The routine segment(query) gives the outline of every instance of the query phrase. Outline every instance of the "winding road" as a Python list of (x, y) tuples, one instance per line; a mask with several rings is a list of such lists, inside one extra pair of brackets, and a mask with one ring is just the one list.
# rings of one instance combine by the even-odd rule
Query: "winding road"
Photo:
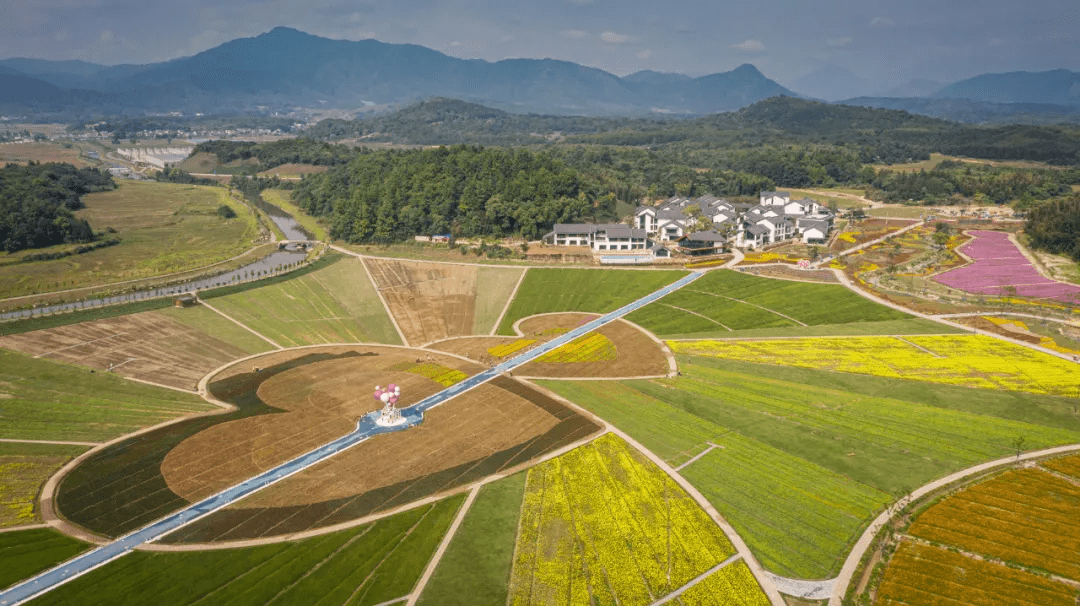
[(22, 582), (0, 593), (0, 606), (7, 606), (24, 603), (65, 583), (125, 555), (138, 546), (155, 541), (163, 536), (356, 445), (376, 435), (405, 430), (422, 422), (424, 413), (470, 390), (535, 359), (573, 340), (682, 288), (702, 276), (702, 272), (693, 272), (677, 281), (607, 314), (571, 330), (559, 337), (473, 376), (401, 410), (405, 423), (389, 427), (377, 425), (378, 410), (363, 416), (353, 432), (176, 512), (103, 546), (91, 550)]

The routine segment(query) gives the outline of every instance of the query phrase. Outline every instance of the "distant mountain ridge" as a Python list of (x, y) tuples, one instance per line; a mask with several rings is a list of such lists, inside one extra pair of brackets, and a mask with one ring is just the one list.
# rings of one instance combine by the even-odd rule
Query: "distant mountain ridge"
[(931, 94), (932, 98), (947, 98), (1005, 104), (1014, 103), (1026, 103), (1080, 106), (1080, 73), (1064, 69), (1058, 69), (1042, 72), (1031, 72), (1021, 71), (1002, 73), (985, 74), (950, 84)]
[(259, 106), (283, 107), (306, 106), (357, 107), (365, 103), (400, 104), (435, 97), (451, 97), (517, 112), (590, 115), (660, 113), (701, 114), (733, 110), (768, 97), (797, 94), (762, 75), (753, 65), (743, 65), (731, 71), (696, 78), (655, 72), (642, 72), (623, 78), (595, 68), (553, 59), (509, 59), (495, 62), (455, 58), (419, 45), (382, 43), (376, 40), (347, 41), (326, 39), (281, 26), (257, 37), (236, 39), (192, 56), (148, 65), (99, 66), (79, 61), (3, 60), (0, 64), (60, 88), (93, 90), (114, 95), (116, 103), (151, 110), (207, 111), (249, 109)]

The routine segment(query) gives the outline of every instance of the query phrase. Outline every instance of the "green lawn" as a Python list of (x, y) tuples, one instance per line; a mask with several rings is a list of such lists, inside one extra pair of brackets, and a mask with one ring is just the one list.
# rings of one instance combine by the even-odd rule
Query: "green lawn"
[(0, 438), (101, 442), (132, 432), (143, 427), (214, 408), (197, 396), (129, 381), (108, 373), (96, 373), (64, 364), (6, 350), (0, 350), (0, 422)]
[(684, 334), (713, 333), (723, 337), (726, 332), (754, 329), (783, 329), (795, 335), (808, 334), (800, 330), (803, 324), (810, 326), (881, 322), (913, 319), (910, 315), (870, 301), (841, 285), (804, 283), (760, 277), (730, 270), (713, 270), (698, 280), (656, 302), (628, 315), (627, 319), (657, 334), (676, 338)]
[(507, 603), (508, 586), (513, 558), (515, 541), (527, 476), (522, 472), (483, 487), (460, 526), (422, 595), (419, 604), (426, 606), (503, 606)]
[(283, 346), (292, 346), (347, 342), (371, 342), (400, 344), (400, 340), (359, 259), (328, 252), (329, 259), (320, 269), (270, 285), (210, 299), (211, 305)]
[(519, 319), (541, 313), (576, 311), (602, 313), (612, 311), (679, 279), (687, 274), (683, 271), (661, 271), (594, 269), (530, 268), (499, 328), (498, 334), (513, 335), (512, 326)]
[(134, 603), (163, 605), (202, 603), (279, 604), (368, 606), (409, 595), (448, 528), (464, 498), (459, 495), (356, 528), (302, 540), (241, 549), (182, 552), (135, 552), (78, 578), (37, 599), (34, 604), (104, 604)]
[(88, 548), (87, 544), (48, 528), (25, 530), (0, 533), (0, 588), (6, 588), (23, 579), (27, 578), (75, 556)]
[(929, 320), (917, 318), (905, 320), (891, 320), (868, 322), (858, 322), (842, 324), (828, 324), (809, 326), (787, 326), (771, 328), (760, 328), (726, 331), (721, 329), (706, 332), (671, 335), (674, 339), (714, 339), (816, 336), (856, 336), (946, 334), (962, 334), (964, 330)]
[[(82, 197), (87, 207), (75, 213), (81, 218), (87, 219), (96, 232), (112, 227), (122, 242), (118, 245), (50, 261), (19, 262), (22, 256), (43, 251), (33, 250), (10, 254), (0, 254), (0, 291), (7, 297), (103, 284), (187, 270), (215, 263), (237, 255), (252, 247), (258, 231), (255, 217), (247, 206), (230, 199), (224, 188), (121, 180), (117, 189), (110, 192), (92, 193)], [(219, 205), (228, 205), (236, 212), (237, 218), (223, 219), (216, 213)], [(64, 245), (45, 250), (63, 250), (72, 246)]]
[(28, 525), (41, 522), (40, 513), (37, 506), (37, 498), (45, 481), (62, 466), (76, 456), (86, 451), (88, 447), (69, 445), (0, 442), (0, 528)]
[(721, 445), (681, 471), (728, 519), (767, 568), (778, 574), (803, 578), (828, 578), (836, 574), (853, 540), (887, 503), (923, 484), (963, 468), (1013, 453), (1012, 440), (1023, 435), (1029, 450), (1080, 441), (1080, 422), (1067, 399), (924, 384), (893, 379), (865, 381), (820, 371), (792, 372), (777, 367), (680, 356), (681, 377), (671, 380), (607, 382), (543, 381), (544, 385), (615, 424), (673, 465), (681, 465), (713, 444)]
[(525, 269), (478, 266), (477, 271), (476, 296), (474, 312), (473, 334), (485, 335), (490, 333), (508, 301), (521, 276)]
[(210, 309), (200, 304), (189, 308), (169, 307), (156, 312), (203, 332), (210, 336), (235, 346), (249, 354), (260, 353), (274, 349), (272, 345), (247, 330)]

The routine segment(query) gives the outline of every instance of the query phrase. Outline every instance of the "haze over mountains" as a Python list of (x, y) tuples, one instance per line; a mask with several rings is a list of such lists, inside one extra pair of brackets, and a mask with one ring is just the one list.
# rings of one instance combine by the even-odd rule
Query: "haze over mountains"
[(237, 39), (192, 56), (154, 64), (106, 66), (83, 62), (16, 59), (0, 60), (0, 111), (63, 112), (111, 114), (153, 112), (228, 112), (305, 107), (357, 108), (367, 105), (399, 105), (434, 97), (462, 99), (513, 112), (570, 115), (706, 114), (734, 110), (775, 95), (802, 96), (874, 107), (886, 107), (961, 121), (1009, 121), (1017, 116), (1033, 122), (1076, 121), (1080, 112), (1080, 73), (1064, 70), (988, 74), (946, 85), (922, 80), (874, 96), (874, 85), (843, 68), (830, 65), (797, 81), (793, 91), (766, 77), (749, 63), (732, 70), (695, 78), (647, 70), (620, 77), (602, 70), (553, 59), (509, 59), (495, 62), (455, 58), (420, 45), (383, 43), (376, 40), (332, 40), (281, 27), (256, 37)]

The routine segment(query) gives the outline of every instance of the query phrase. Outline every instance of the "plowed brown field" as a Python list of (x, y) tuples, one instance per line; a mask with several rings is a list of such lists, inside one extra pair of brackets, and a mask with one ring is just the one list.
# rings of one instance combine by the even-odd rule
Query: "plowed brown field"
[[(246, 539), (287, 534), (340, 523), (455, 488), (528, 461), (597, 431), (600, 427), (553, 400), (513, 380), (501, 378), (470, 391), (428, 412), (423, 424), (403, 432), (378, 436), (274, 485), (165, 539), (169, 542), (184, 543)], [(334, 347), (271, 353), (253, 363), (265, 368), (314, 351), (339, 354), (349, 349), (359, 354), (301, 365), (254, 383), (244, 380), (255, 375), (250, 361), (227, 370), (209, 386), (252, 384), (259, 400), (283, 413), (250, 417), (215, 425), (181, 442), (165, 458), (160, 469), (170, 489), (189, 501), (202, 498), (353, 430), (357, 417), (378, 407), (371, 394), (375, 385), (395, 382), (403, 386), (400, 406), (407, 406), (443, 388), (436, 381), (388, 368), (429, 354), (412, 350), (372, 347), (352, 348)], [(472, 374), (481, 367), (453, 357), (434, 354), (434, 362)], [(219, 394), (230, 400), (249, 396), (239, 393)]]
[(473, 266), (367, 258), (364, 262), (377, 287), (409, 344), (420, 345), (455, 336), (473, 334), (476, 299), (477, 268)]
[(113, 368), (116, 374), (194, 391), (199, 380), (207, 373), (227, 362), (248, 355), (243, 350), (169, 318), (149, 312), (0, 337), (0, 346), (32, 355), (103, 370)]

